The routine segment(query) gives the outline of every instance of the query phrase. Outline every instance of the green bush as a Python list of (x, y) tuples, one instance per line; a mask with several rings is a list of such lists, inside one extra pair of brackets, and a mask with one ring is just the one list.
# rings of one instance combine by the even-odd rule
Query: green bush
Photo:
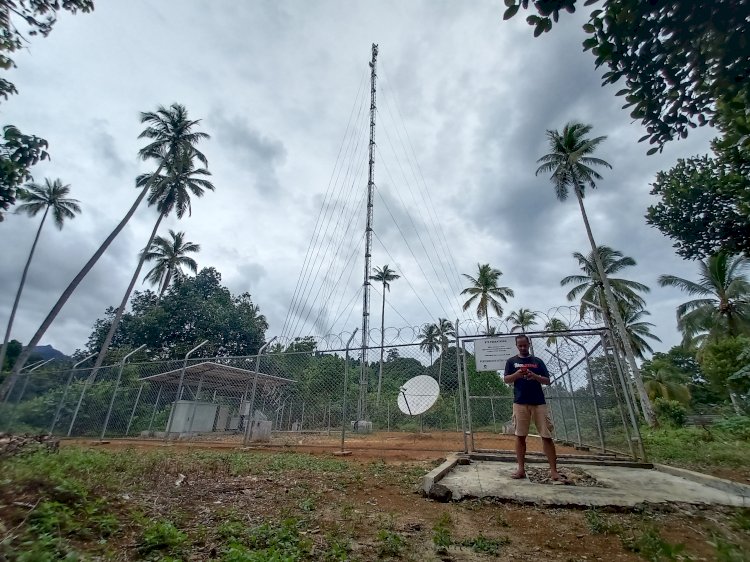
[(673, 400), (668, 400), (660, 397), (655, 399), (653, 404), (655, 413), (659, 421), (663, 424), (673, 427), (681, 427), (685, 425), (686, 415), (686, 409), (680, 402)]
[(187, 540), (187, 535), (176, 527), (171, 521), (166, 520), (152, 521), (144, 530), (142, 539), (139, 545), (139, 549), (143, 555), (156, 551), (160, 551), (177, 552)]
[(715, 429), (726, 433), (736, 438), (746, 441), (750, 441), (750, 416), (732, 416), (720, 420), (713, 425)]

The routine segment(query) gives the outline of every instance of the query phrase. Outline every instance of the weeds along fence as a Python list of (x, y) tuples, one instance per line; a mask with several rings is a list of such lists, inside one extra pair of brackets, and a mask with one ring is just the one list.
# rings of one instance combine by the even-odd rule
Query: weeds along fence
[[(103, 368), (45, 369), (21, 375), (0, 407), (0, 430), (18, 433), (50, 433), (58, 436), (97, 439), (126, 438), (211, 441), (241, 444), (294, 437), (293, 443), (313, 443), (334, 448), (357, 441), (368, 442), (370, 447), (387, 449), (392, 432), (439, 436), (434, 446), (448, 451), (498, 448), (498, 436), (510, 431), (513, 389), (502, 381), (502, 372), (477, 370), (474, 347), (480, 336), (470, 335), (475, 326), (429, 345), (418, 339), (418, 329), (410, 332), (412, 342), (398, 344), (392, 336), (384, 347), (369, 347), (363, 362), (361, 349), (346, 349), (345, 334), (333, 340), (333, 348), (319, 349), (328, 342), (308, 340), (270, 346), (267, 353), (243, 357), (207, 357), (140, 363), (123, 361)], [(637, 429), (618, 359), (607, 346), (602, 330), (530, 334), (535, 354), (546, 362), (554, 383), (544, 392), (554, 420), (556, 439), (578, 447), (621, 451), (638, 456)], [(411, 380), (431, 383), (428, 388), (406, 384)], [(434, 403), (421, 414), (420, 405), (435, 397)]]

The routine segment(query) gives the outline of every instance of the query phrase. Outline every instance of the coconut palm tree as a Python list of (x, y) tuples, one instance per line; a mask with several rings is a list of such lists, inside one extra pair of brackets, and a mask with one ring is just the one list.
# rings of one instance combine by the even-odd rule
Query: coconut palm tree
[(489, 313), (488, 309), (492, 308), (497, 316), (502, 316), (503, 310), (499, 300), (507, 303), (507, 297), (514, 297), (513, 290), (507, 287), (502, 287), (498, 286), (499, 277), (503, 274), (500, 270), (492, 268), (489, 264), (477, 264), (478, 268), (478, 274), (476, 278), (466, 274), (461, 274), (470, 281), (472, 285), (462, 290), (460, 294), (468, 294), (472, 296), (463, 304), (464, 312), (476, 302), (476, 312), (479, 319), (486, 318), (487, 333), (489, 331)]
[(439, 318), (438, 322), (435, 326), (437, 330), (437, 334), (440, 347), (438, 382), (439, 385), (441, 382), (443, 359), (448, 348), (449, 338), (456, 336), (455, 328), (451, 321), (444, 318)]
[(433, 323), (423, 326), (419, 336), (420, 340), (419, 345), (420, 350), (428, 352), (430, 357), (430, 363), (432, 366), (433, 358), (433, 353), (440, 350), (439, 337), (439, 331), (437, 325)]
[[(159, 164), (153, 177), (158, 177), (168, 160), (178, 154), (187, 154), (207, 165), (206, 157), (195, 147), (199, 141), (210, 138), (208, 134), (194, 130), (201, 121), (188, 119), (187, 108), (174, 102), (169, 108), (159, 107), (156, 112), (141, 113), (141, 122), (148, 125), (138, 137), (152, 141), (139, 151), (139, 157), (144, 160), (156, 160)], [(15, 363), (12, 375), (0, 386), (0, 399), (4, 398), (7, 391), (12, 385), (34, 349), (79, 284), (94, 266), (115, 238), (125, 226), (149, 191), (150, 183), (140, 185), (141, 191), (134, 203), (120, 222), (66, 288)]]
[[(562, 320), (558, 318), (550, 318), (544, 326), (544, 330), (547, 332), (564, 332), (570, 329), (568, 325)], [(561, 375), (563, 372), (561, 360), (559, 354), (559, 337), (552, 334), (549, 334), (545, 342), (548, 347), (555, 346), (555, 353), (554, 355), (557, 360), (559, 371)]]
[(401, 277), (386, 264), (381, 268), (375, 266), (375, 274), (368, 277), (370, 280), (382, 283), (383, 287), (382, 296), (381, 323), (381, 335), (380, 356), (376, 404), (379, 406), (382, 382), (383, 363), (384, 351), (384, 312), (385, 308), (386, 292), (390, 290), (390, 282)]
[(646, 339), (661, 342), (660, 338), (652, 333), (651, 329), (655, 324), (642, 320), (643, 316), (650, 316), (650, 312), (644, 309), (629, 305), (630, 304), (619, 302), (620, 311), (624, 321), (632, 349), (639, 359), (644, 360), (646, 352), (653, 354), (653, 350)]
[(78, 200), (66, 197), (70, 194), (70, 186), (62, 184), (60, 179), (53, 180), (45, 179), (44, 185), (33, 183), (28, 184), (23, 190), (19, 191), (18, 198), (25, 202), (16, 209), (15, 213), (24, 213), (31, 217), (35, 217), (38, 213), (43, 211), (43, 215), (23, 270), (20, 283), (13, 304), (0, 354), (0, 370), (4, 364), (8, 342), (18, 305), (21, 297), (29, 269), (37, 244), (48, 214), (51, 210), (55, 225), (61, 231), (66, 219), (73, 219), (77, 213), (81, 212)]
[(519, 329), (520, 329), (523, 334), (528, 329), (536, 323), (537, 313), (525, 308), (519, 308), (519, 311), (514, 311), (506, 317), (506, 321), (512, 322), (511, 333)]
[[(563, 332), (569, 330), (568, 325), (562, 320), (558, 318), (550, 318), (544, 326), (544, 330), (547, 332)], [(547, 347), (553, 344), (557, 344), (558, 336), (552, 335), (554, 334), (549, 334), (546, 340)]]
[(612, 168), (609, 163), (592, 155), (606, 137), (586, 138), (593, 126), (575, 122), (564, 125), (562, 132), (548, 129), (547, 136), (551, 152), (538, 159), (539, 166), (535, 174), (551, 173), (550, 179), (553, 184), (557, 198), (561, 201), (566, 201), (570, 188), (576, 197), (590, 244), (592, 252), (602, 283), (606, 299), (625, 346), (626, 356), (638, 388), (642, 408), (647, 422), (653, 426), (657, 423), (627, 336), (625, 327), (602, 263), (598, 256), (597, 248), (583, 203), (585, 187), (596, 188), (596, 181), (603, 178), (593, 167), (601, 167)]
[(168, 288), (174, 276), (179, 275), (184, 267), (193, 273), (197, 273), (197, 262), (186, 254), (200, 252), (200, 245), (186, 241), (184, 232), (175, 232), (170, 229), (169, 233), (171, 240), (161, 236), (155, 238), (151, 248), (145, 255), (145, 262), (156, 261), (156, 265), (146, 274), (144, 280), (160, 287), (159, 292), (160, 298)]
[(663, 287), (675, 287), (697, 298), (686, 302), (677, 307), (677, 327), (682, 332), (686, 342), (715, 339), (723, 335), (734, 336), (750, 333), (750, 282), (745, 272), (750, 264), (750, 260), (743, 256), (732, 256), (723, 252), (719, 252), (699, 262), (699, 280), (696, 282), (671, 275), (661, 275), (657, 281)]
[(662, 398), (668, 400), (675, 400), (686, 405), (689, 403), (691, 397), (689, 389), (679, 374), (672, 372), (667, 369), (660, 369), (655, 372), (643, 372), (644, 383), (651, 399)]
[[(586, 256), (579, 252), (574, 252), (573, 256), (578, 262), (583, 275), (575, 275), (567, 276), (560, 281), (561, 286), (576, 284), (566, 295), (568, 302), (580, 297), (581, 301), (579, 317), (583, 318), (587, 312), (593, 311), (594, 317), (601, 318), (601, 310), (606, 310), (606, 299), (603, 288), (603, 284), (596, 265), (596, 259), (591, 251)], [(646, 285), (626, 279), (613, 277), (625, 268), (637, 265), (635, 260), (608, 246), (603, 245), (597, 247), (596, 251), (617, 302), (624, 302), (629, 305), (642, 308), (646, 303), (638, 292), (648, 293), (650, 289)]]
[(162, 220), (174, 209), (179, 220), (186, 213), (191, 214), (190, 196), (201, 198), (206, 190), (214, 191), (214, 185), (204, 178), (211, 174), (204, 168), (196, 169), (193, 159), (188, 152), (172, 155), (164, 166), (165, 172), (158, 174), (142, 174), (136, 180), (137, 185), (149, 186), (150, 191), (148, 203), (157, 207), (159, 214), (146, 246), (140, 254), (140, 259), (120, 305), (116, 310), (115, 315), (90, 375), (92, 380), (105, 357), (126, 307), (131, 293), (140, 274), (142, 267)]

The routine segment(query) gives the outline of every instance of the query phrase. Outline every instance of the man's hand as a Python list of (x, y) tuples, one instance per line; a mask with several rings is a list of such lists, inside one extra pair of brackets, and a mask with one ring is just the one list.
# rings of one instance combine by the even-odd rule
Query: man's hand
[(535, 374), (527, 368), (526, 369), (525, 367), (518, 370), (517, 373), (519, 377), (519, 378), (523, 378), (527, 380), (534, 380)]

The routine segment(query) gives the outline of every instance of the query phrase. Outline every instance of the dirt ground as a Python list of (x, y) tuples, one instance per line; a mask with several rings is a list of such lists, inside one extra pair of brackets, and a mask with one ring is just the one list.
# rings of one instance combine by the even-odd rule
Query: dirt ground
[[(455, 452), (464, 450), (463, 435), (457, 432), (412, 433), (408, 432), (379, 432), (369, 434), (346, 434), (344, 448), (352, 457), (360, 459), (382, 459), (388, 461), (431, 460)], [(341, 452), (341, 434), (288, 432), (274, 435), (270, 443), (251, 443), (249, 449), (262, 451), (289, 450), (318, 454)], [(153, 439), (119, 439), (105, 440), (103, 446), (116, 448), (131, 447), (148, 449), (159, 447), (222, 449), (234, 449), (242, 446), (242, 436), (231, 435), (221, 438), (168, 441)], [(510, 451), (514, 450), (514, 436), (488, 433), (475, 433), (474, 446), (486, 449)], [(61, 441), (62, 445), (76, 444), (100, 446), (99, 440), (74, 439)], [(531, 436), (527, 442), (527, 451), (542, 452), (541, 440)], [(557, 444), (558, 454), (586, 454), (587, 452)]]
[[(123, 510), (129, 502), (148, 507), (146, 515), (173, 520), (192, 537), (204, 534), (206, 528), (215, 527), (228, 517), (239, 518), (247, 525), (257, 525), (293, 515), (310, 518), (309, 538), (323, 544), (332, 533), (349, 537), (352, 559), (360, 560), (469, 561), (499, 558), (506, 560), (604, 560), (748, 560), (745, 553), (750, 552), (750, 511), (677, 505), (659, 509), (646, 506), (627, 512), (583, 511), (480, 500), (440, 503), (423, 497), (419, 492), (420, 478), (443, 459), (446, 451), (462, 450), (461, 435), (381, 434), (348, 438), (346, 448), (352, 455), (338, 458), (353, 467), (344, 477), (300, 469), (233, 477), (219, 466), (207, 473), (205, 469), (193, 471), (166, 462), (148, 475), (148, 489), (122, 497)], [(306, 451), (316, 458), (334, 458), (337, 442), (324, 436), (285, 436), (272, 444), (253, 448), (252, 452)], [(199, 448), (224, 450), (237, 448), (237, 442), (208, 443), (200, 442), (168, 444), (146, 440), (115, 440), (108, 442), (63, 442), (63, 446), (151, 449), (163, 447), (178, 456), (184, 451)], [(188, 560), (209, 560), (222, 545), (211, 538), (194, 541)], [(384, 554), (381, 532), (398, 534), (405, 541), (396, 554)], [(479, 536), (502, 545), (494, 554), (481, 553), (467, 546)], [(498, 449), (512, 449), (513, 436), (486, 436), (481, 444), (492, 443)], [(441, 549), (435, 545), (439, 528), (450, 536), (450, 545)], [(529, 450), (540, 450), (540, 441), (529, 439)], [(121, 537), (125, 545), (137, 542), (134, 535)], [(559, 448), (559, 453), (581, 453), (569, 448)], [(382, 448), (384, 441), (393, 447)]]

